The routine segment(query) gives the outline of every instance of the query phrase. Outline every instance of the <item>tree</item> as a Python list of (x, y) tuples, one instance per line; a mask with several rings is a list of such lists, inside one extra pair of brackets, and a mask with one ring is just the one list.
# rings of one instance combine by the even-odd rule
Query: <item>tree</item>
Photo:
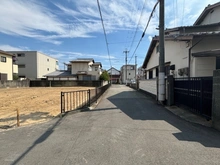
[(101, 74), (99, 79), (102, 81), (109, 81), (110, 79), (110, 77), (107, 71), (103, 71), (102, 74)]

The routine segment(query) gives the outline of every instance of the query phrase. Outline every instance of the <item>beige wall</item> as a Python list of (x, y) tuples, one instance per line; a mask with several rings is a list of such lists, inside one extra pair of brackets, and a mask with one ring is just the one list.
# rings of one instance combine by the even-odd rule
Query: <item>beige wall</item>
[[(13, 68), (12, 61), (12, 56), (8, 55), (7, 55), (0, 53), (0, 73), (1, 73), (7, 74), (7, 80), (13, 80), (13, 78), (12, 71), (13, 73), (12, 68)], [(1, 56), (6, 57), (6, 62), (1, 62)]]
[(220, 16), (219, 18), (220, 14), (220, 6), (218, 7), (217, 7), (212, 11), (214, 12), (209, 12), (203, 21), (202, 23), (201, 21), (201, 25), (209, 24), (216, 23), (220, 22)]

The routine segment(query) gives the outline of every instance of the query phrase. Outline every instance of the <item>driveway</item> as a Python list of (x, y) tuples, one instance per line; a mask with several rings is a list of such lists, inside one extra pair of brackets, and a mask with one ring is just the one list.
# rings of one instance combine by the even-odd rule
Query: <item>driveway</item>
[(49, 122), (31, 126), (18, 128), (11, 130), (0, 132), (0, 160), (1, 164), (64, 164), (62, 165), (70, 164), (109, 165), (164, 164), (187, 164), (219, 164), (220, 160), (220, 133), (214, 129), (191, 123), (186, 121), (175, 115), (160, 105), (150, 98), (124, 85), (112, 85), (108, 91), (104, 95), (95, 109), (88, 111), (76, 113), (72, 112), (61, 118), (57, 118)]

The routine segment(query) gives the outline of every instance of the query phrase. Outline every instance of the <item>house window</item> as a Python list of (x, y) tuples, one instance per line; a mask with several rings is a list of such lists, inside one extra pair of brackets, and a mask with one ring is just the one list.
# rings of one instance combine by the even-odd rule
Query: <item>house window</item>
[(49, 59), (46, 60), (49, 62)]
[(18, 53), (17, 56), (20, 57), (25, 57), (25, 54), (23, 53)]
[(56, 61), (56, 65), (59, 65), (58, 61)]
[(21, 64), (17, 66), (19, 67), (17, 68), (25, 68), (25, 64)]
[(131, 75), (130, 72), (129, 75)]
[(156, 49), (156, 53), (160, 52), (159, 51), (159, 45), (157, 45)]
[(49, 68), (47, 68), (47, 71), (49, 71)]
[(98, 67), (95, 67), (95, 71), (98, 71)]
[(150, 70), (149, 73), (149, 79), (152, 79), (153, 77), (153, 70)]
[(1, 56), (1, 62), (5, 62), (6, 64), (6, 57), (5, 56)]
[(134, 70), (134, 67), (132, 66), (129, 68), (132, 70)]

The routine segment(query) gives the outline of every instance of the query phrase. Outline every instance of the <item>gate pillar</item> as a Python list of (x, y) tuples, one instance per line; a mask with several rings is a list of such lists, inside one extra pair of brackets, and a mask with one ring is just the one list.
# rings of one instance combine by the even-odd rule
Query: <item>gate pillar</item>
[(213, 99), (212, 104), (212, 123), (213, 127), (217, 129), (218, 130), (220, 130), (220, 68), (219, 70), (215, 70), (213, 73), (213, 90), (212, 101)]

